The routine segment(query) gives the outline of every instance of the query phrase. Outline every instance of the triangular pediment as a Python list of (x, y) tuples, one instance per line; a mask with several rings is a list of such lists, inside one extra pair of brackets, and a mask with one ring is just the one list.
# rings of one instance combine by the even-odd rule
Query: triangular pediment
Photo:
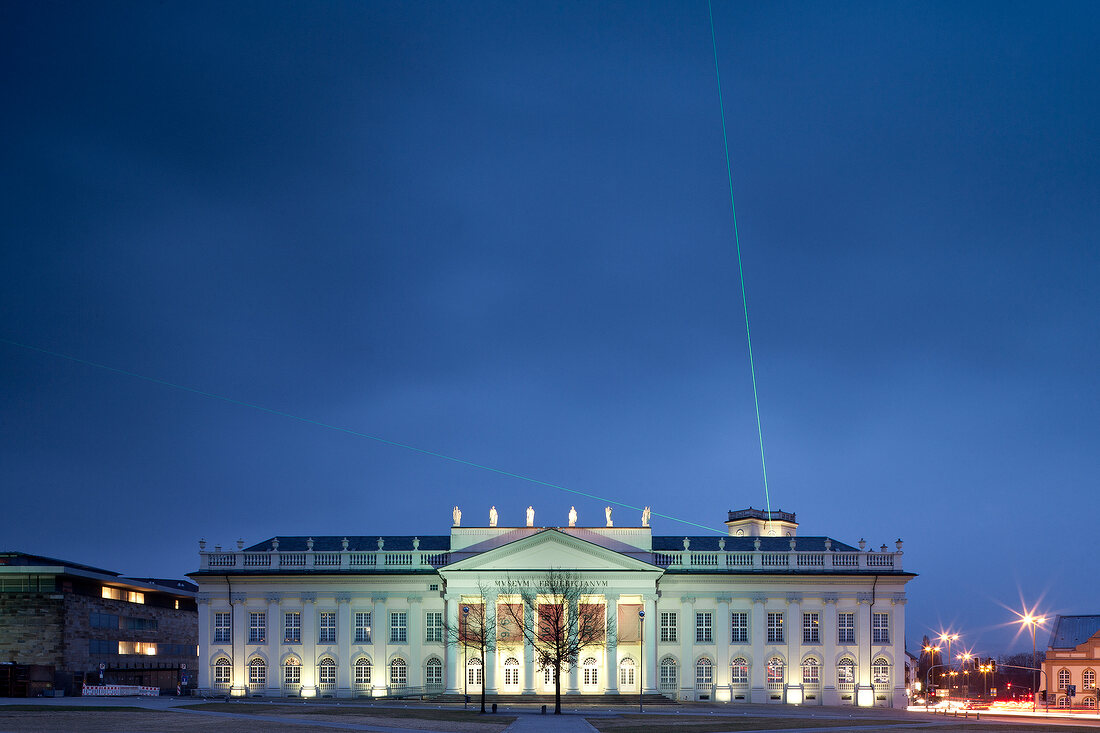
[(547, 529), (514, 541), (480, 552), (472, 553), (440, 569), (441, 574), (445, 575), (449, 571), (544, 571), (552, 568), (570, 571), (611, 571), (615, 572), (632, 571), (662, 572), (662, 569), (639, 557), (649, 558), (649, 553), (639, 552), (628, 555), (553, 529)]

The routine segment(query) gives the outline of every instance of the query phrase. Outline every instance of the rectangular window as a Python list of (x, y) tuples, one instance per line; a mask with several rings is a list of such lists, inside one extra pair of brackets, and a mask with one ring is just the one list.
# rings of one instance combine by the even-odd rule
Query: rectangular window
[(695, 617), (695, 639), (696, 643), (709, 643), (713, 642), (712, 622), (713, 618), (711, 612), (696, 612)]
[(284, 642), (297, 643), (301, 642), (301, 616), (300, 612), (286, 612), (284, 615)]
[(883, 612), (876, 612), (872, 614), (872, 639), (873, 643), (884, 644), (890, 643), (889, 624), (889, 613)]
[[(437, 663), (429, 663), (426, 667), (425, 681), (428, 686), (438, 686), (443, 684), (443, 668), (441, 664)], [(507, 675), (507, 668), (505, 674), (505, 684), (510, 684)], [(518, 678), (516, 682), (511, 684), (518, 684)]]
[(803, 612), (802, 617), (802, 639), (803, 643), (812, 644), (820, 643), (820, 618), (818, 612)]
[(443, 642), (443, 616), (442, 612), (433, 612), (426, 612), (425, 622), (426, 638), (426, 642)]
[(390, 613), (390, 643), (407, 643), (407, 613), (403, 611), (395, 611)]
[(117, 588), (113, 588), (104, 586), (102, 589), (102, 593), (101, 597), (105, 599), (122, 600), (122, 591)]
[(126, 620), (126, 628), (129, 630), (158, 630), (158, 623), (157, 619), (147, 619), (143, 618), (127, 617)]
[(262, 687), (266, 685), (266, 665), (261, 662), (254, 662), (249, 665), (249, 685), (252, 687)]
[(371, 612), (355, 612), (354, 617), (354, 641), (357, 643), (371, 643), (371, 636), (372, 616)]
[(768, 612), (767, 617), (767, 641), (770, 643), (784, 643), (784, 612)]
[(230, 612), (214, 612), (214, 635), (213, 639), (214, 643), (231, 643), (231, 616)]
[(838, 615), (838, 643), (843, 644), (851, 644), (855, 643), (855, 612), (840, 612)]
[(318, 639), (319, 643), (336, 643), (336, 612), (332, 611), (324, 611), (319, 614), (319, 635)]
[(264, 643), (266, 640), (266, 612), (249, 612), (249, 643)]
[(89, 642), (89, 654), (94, 655), (117, 654), (119, 650), (119, 643), (116, 641), (112, 641), (97, 639), (91, 639)]
[(677, 642), (677, 612), (662, 612), (660, 616), (660, 641), (665, 642)]
[(156, 654), (156, 644), (148, 642), (140, 642), (122, 641), (118, 642), (120, 654), (139, 655), (147, 655), (151, 656)]
[(289, 660), (296, 662), (293, 664), (288, 664), (284, 665), (284, 685), (296, 685), (301, 683), (301, 668), (296, 660)]
[(89, 621), (91, 628), (111, 629), (116, 630), (120, 628), (120, 621), (119, 616), (113, 614), (109, 614), (94, 612), (91, 611)]
[(731, 643), (749, 643), (748, 628), (748, 612), (731, 612)]

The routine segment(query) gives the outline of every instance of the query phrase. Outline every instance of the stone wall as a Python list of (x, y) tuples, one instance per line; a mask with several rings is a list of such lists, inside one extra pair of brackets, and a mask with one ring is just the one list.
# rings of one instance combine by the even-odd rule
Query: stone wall
[[(102, 662), (111, 667), (122, 667), (170, 665), (178, 668), (181, 662), (193, 668), (198, 658), (194, 655), (114, 655), (90, 654), (89, 639), (96, 639), (190, 645), (193, 649), (198, 643), (198, 629), (197, 612), (174, 609), (76, 594), (66, 594), (64, 612), (66, 627), (63, 655), (63, 668), (69, 670), (93, 670)], [(91, 628), (90, 614), (94, 612), (112, 614), (123, 619), (121, 629)], [(135, 630), (126, 628), (125, 618), (156, 619), (157, 629)]]
[(61, 594), (47, 593), (1, 593), (0, 598), (0, 661), (28, 664), (45, 664), (61, 668), (64, 654), (64, 641), (62, 633), (65, 603)]

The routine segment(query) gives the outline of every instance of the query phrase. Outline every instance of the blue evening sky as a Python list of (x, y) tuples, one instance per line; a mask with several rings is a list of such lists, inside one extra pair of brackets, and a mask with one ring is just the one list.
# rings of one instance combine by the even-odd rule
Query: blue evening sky
[[(574, 503), (584, 524), (601, 523), (606, 503), (35, 351), (40, 348), (471, 461), (721, 530), (727, 510), (765, 504), (707, 3), (23, 2), (0, 4), (0, 162), (0, 548), (43, 553), (138, 575), (179, 576), (196, 568), (198, 538), (226, 546), (281, 535), (446, 534), (455, 503), (476, 523), (496, 504), (503, 524), (518, 524), (531, 503), (539, 525), (561, 524)], [(1031, 647), (1004, 625), (1025, 601), (1048, 613), (1096, 613), (1099, 450), (1100, 4), (915, 2), (717, 2), (714, 13), (772, 507), (797, 512), (802, 532), (879, 545), (905, 539), (909, 642), (948, 626), (982, 654)], [(704, 530), (655, 516), (655, 533), (683, 536)], [(636, 523), (636, 512), (618, 507), (616, 523)]]

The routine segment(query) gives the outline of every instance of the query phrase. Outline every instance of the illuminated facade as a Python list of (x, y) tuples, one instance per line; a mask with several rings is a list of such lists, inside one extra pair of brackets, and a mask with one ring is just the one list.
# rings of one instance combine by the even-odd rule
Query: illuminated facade
[(281, 537), (247, 548), (206, 550), (200, 542), (200, 569), (190, 575), (199, 584), (200, 690), (234, 695), (347, 697), (423, 693), (488, 693), (502, 696), (554, 692), (553, 673), (538, 668), (531, 645), (501, 639), (486, 658), (447, 640), (465, 603), (507, 604), (516, 600), (498, 590), (512, 581), (537, 584), (550, 568), (572, 573), (586, 588), (581, 604), (601, 607), (613, 632), (599, 647), (586, 650), (561, 684), (564, 695), (661, 693), (685, 700), (903, 706), (905, 702), (905, 585), (914, 575), (902, 570), (901, 542), (892, 550), (867, 551), (824, 537), (798, 537), (794, 514), (753, 510), (728, 513), (728, 536), (687, 537), (653, 536), (646, 513), (640, 526), (598, 526), (535, 527), (530, 509), (527, 527), (463, 526), (457, 507), (449, 535), (417, 537)]
[[(1044, 662), (1045, 682), (1050, 704), (1059, 707), (1081, 707), (1096, 710), (1098, 695), (1097, 684), (1100, 671), (1100, 615), (1058, 615), (1053, 624)], [(1071, 685), (1075, 694), (1069, 695)]]

